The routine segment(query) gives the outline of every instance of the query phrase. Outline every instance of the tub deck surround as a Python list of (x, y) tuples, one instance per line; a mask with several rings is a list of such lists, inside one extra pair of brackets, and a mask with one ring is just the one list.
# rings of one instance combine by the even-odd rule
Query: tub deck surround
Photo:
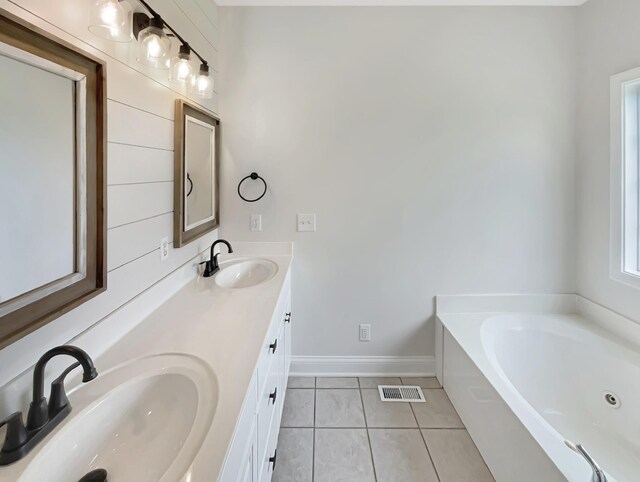
[[(286, 295), (290, 285), (291, 243), (287, 248), (281, 243), (269, 243), (261, 249), (244, 243), (232, 244), (238, 254), (221, 256), (222, 261), (258, 256), (272, 261), (279, 267), (274, 277), (261, 285), (244, 289), (223, 289), (215, 283), (215, 277), (205, 278), (197, 276), (117, 342), (95, 359), (96, 368), (102, 374), (117, 366), (148, 356), (166, 353), (186, 354), (200, 358), (214, 373), (218, 390), (216, 410), (209, 430), (196, 458), (182, 480), (216, 480), (224, 464), (227, 451), (231, 443), (238, 418), (261, 353), (273, 315), (282, 297)], [(0, 471), (0, 481), (19, 480), (20, 475), (46, 442), (46, 441), (25, 459)], [(78, 384), (76, 378), (67, 382), (68, 392), (73, 393)], [(90, 331), (74, 340), (74, 344), (83, 347), (83, 336), (90, 336)], [(71, 415), (61, 426), (71, 420)]]
[[(438, 297), (437, 312), (440, 334), (441, 382), (498, 481), (519, 476), (519, 480), (590, 480), (591, 470), (583, 459), (564, 445), (565, 439), (583, 444), (605, 471), (610, 481), (632, 481), (640, 471), (640, 448), (632, 432), (640, 423), (636, 408), (640, 402), (640, 392), (632, 384), (640, 375), (640, 347), (637, 343), (638, 325), (576, 295), (535, 295), (531, 296)], [(615, 409), (604, 400), (608, 389), (622, 399), (622, 405)]]

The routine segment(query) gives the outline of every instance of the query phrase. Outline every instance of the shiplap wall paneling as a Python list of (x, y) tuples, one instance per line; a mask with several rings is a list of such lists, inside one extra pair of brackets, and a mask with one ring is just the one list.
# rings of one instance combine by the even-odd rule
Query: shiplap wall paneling
[(108, 141), (124, 144), (173, 151), (174, 121), (170, 119), (141, 110), (135, 106), (128, 105), (112, 100), (108, 100)]
[[(210, 18), (202, 12), (202, 9), (196, 0), (180, 0), (175, 4), (188, 16), (189, 16), (194, 23), (196, 27), (203, 36), (210, 44), (213, 49), (217, 51), (217, 46), (219, 42), (217, 25), (212, 22)], [(200, 15), (190, 16), (188, 12), (197, 12), (199, 11), (203, 13)]]
[(218, 9), (213, 0), (196, 0), (196, 2), (204, 14), (209, 20), (217, 29), (218, 26)]
[(173, 182), (162, 182), (160, 183), (148, 183), (113, 186), (108, 186), (108, 212), (109, 216), (108, 225), (109, 229), (147, 219), (160, 215), (173, 212)]
[(108, 167), (107, 181), (108, 185), (132, 184), (134, 183), (172, 181), (174, 176), (173, 167), (174, 161), (173, 150), (164, 150), (113, 143), (108, 143)]
[(140, 257), (159, 249), (159, 240), (164, 237), (168, 237), (169, 243), (173, 243), (173, 212), (165, 214), (159, 215), (134, 223), (129, 224), (114, 228), (108, 230), (108, 270), (111, 271), (120, 267)]
[[(218, 53), (214, 46), (217, 42), (217, 29), (202, 14), (198, 17), (194, 17), (190, 18), (185, 15), (185, 11), (190, 12), (198, 11), (197, 4), (181, 0), (177, 2), (173, 0), (154, 0), (150, 3), (174, 29), (179, 32), (189, 31), (188, 42), (194, 48), (210, 63), (213, 68), (217, 69), (218, 61)], [(205, 38), (204, 33), (208, 34), (209, 39)]]

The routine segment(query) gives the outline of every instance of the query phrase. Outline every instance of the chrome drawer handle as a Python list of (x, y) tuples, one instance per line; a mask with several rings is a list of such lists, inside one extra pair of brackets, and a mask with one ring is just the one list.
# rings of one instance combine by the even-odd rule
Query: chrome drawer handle
[(275, 405), (277, 397), (277, 387), (276, 387), (273, 392), (269, 395), (269, 399), (271, 399), (273, 404), (274, 405)]
[(269, 345), (269, 350), (274, 354), (276, 353), (278, 342), (277, 338), (273, 343)]

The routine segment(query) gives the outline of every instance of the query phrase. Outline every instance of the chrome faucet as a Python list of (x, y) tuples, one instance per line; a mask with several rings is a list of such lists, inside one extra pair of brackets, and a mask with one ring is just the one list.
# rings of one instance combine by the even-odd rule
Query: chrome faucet
[[(0, 423), (0, 427), (6, 425), (6, 433), (4, 443), (0, 451), (0, 466), (7, 465), (23, 458), (71, 412), (71, 407), (64, 388), (64, 380), (69, 373), (82, 364), (83, 369), (83, 384), (96, 378), (98, 374), (91, 359), (87, 353), (74, 346), (66, 345), (54, 348), (46, 352), (35, 365), (33, 380), (33, 399), (30, 406), (25, 427), (21, 412), (15, 412)], [(49, 402), (44, 396), (44, 372), (46, 365), (50, 359), (59, 355), (69, 355), (78, 361), (70, 366), (57, 378), (51, 383), (51, 392)]]
[(199, 264), (205, 264), (205, 269), (203, 275), (205, 277), (211, 277), (219, 270), (218, 257), (221, 253), (219, 253), (214, 255), (214, 249), (217, 244), (225, 244), (228, 249), (228, 253), (233, 253), (233, 250), (229, 242), (223, 239), (219, 239), (214, 242), (211, 246), (210, 251), (210, 260), (206, 261)]
[(583, 457), (587, 462), (590, 466), (592, 470), (592, 475), (591, 482), (607, 482), (607, 478), (604, 471), (600, 467), (593, 458), (581, 444), (575, 444), (565, 439), (565, 445)]

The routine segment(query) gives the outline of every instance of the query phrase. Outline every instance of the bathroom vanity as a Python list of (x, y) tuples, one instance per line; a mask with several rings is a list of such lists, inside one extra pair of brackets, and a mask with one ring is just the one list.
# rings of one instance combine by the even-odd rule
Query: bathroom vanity
[(289, 371), (291, 355), (291, 337), (290, 282), (287, 276), (287, 284), (281, 296), (268, 328), (266, 337), (260, 348), (258, 363), (250, 382), (222, 473), (219, 479), (222, 482), (240, 481), (245, 482), (270, 481), (277, 462), (277, 443)]
[[(291, 257), (289, 252), (267, 250), (265, 255), (241, 250), (243, 255), (223, 255), (216, 276), (193, 278), (148, 316), (124, 327), (121, 320), (105, 320), (71, 342), (92, 355), (99, 376), (89, 383), (82, 384), (77, 370), (69, 375), (66, 386), (72, 410), (68, 416), (22, 460), (0, 469), (0, 481), (77, 480), (94, 469), (105, 469), (110, 481), (270, 481), (278, 457), (276, 448), (291, 356)], [(30, 370), (1, 389), (1, 396), (15, 398), (17, 393), (29, 393), (32, 374)], [(47, 386), (60, 367), (69, 364), (66, 356), (63, 361), (47, 372)], [(119, 340), (107, 347), (104, 340), (118, 331), (123, 332)], [(191, 261), (185, 268), (195, 271), (204, 255)]]

